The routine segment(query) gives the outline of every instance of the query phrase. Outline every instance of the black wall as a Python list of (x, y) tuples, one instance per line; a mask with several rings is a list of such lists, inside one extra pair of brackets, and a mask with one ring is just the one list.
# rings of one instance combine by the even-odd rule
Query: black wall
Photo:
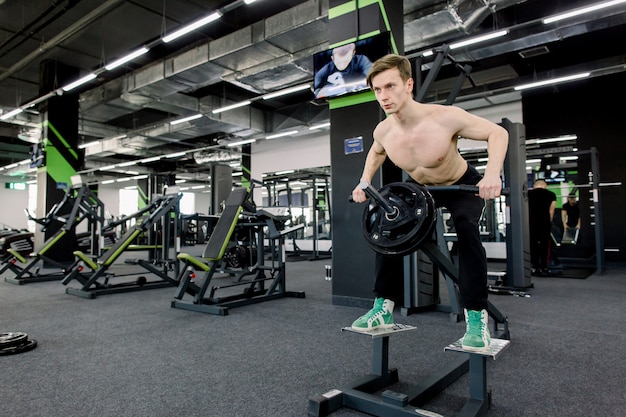
[[(587, 150), (594, 146), (598, 151), (600, 164), (600, 182), (621, 182), (626, 185), (626, 117), (624, 101), (626, 94), (626, 73), (612, 75), (579, 81), (523, 93), (523, 115), (527, 138), (540, 138), (573, 133), (578, 136), (577, 146), (579, 150)], [(600, 187), (601, 206), (605, 249), (619, 249), (619, 252), (607, 251), (604, 256), (607, 262), (626, 262), (626, 191), (624, 185), (616, 187)], [(593, 254), (594, 231), (590, 223), (592, 211), (587, 189), (580, 188), (581, 213), (583, 221), (581, 229), (581, 239), (577, 249), (577, 256), (584, 256)], [(578, 184), (588, 183), (587, 173), (590, 169), (588, 158), (580, 156), (578, 164), (579, 168)]]

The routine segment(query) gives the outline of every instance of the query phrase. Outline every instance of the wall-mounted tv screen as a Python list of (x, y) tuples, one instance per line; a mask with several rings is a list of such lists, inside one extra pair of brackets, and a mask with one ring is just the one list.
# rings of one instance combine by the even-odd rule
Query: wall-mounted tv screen
[(321, 99), (335, 97), (367, 90), (366, 78), (373, 62), (390, 52), (390, 43), (389, 32), (374, 36), (351, 43), (342, 45), (326, 51), (320, 52), (314, 55), (314, 93), (316, 99)]

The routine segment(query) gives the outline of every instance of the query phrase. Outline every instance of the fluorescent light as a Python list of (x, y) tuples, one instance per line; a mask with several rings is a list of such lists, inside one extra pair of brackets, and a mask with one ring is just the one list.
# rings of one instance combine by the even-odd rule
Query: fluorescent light
[(610, 1), (599, 3), (560, 14), (549, 17), (542, 20), (543, 24), (547, 24), (566, 19), (580, 15), (588, 13), (619, 4), (626, 2), (626, 0), (613, 0)]
[(563, 77), (555, 78), (538, 82), (521, 85), (514, 88), (516, 91), (533, 88), (565, 82), (579, 79), (588, 77), (591, 74), (588, 72), (584, 73), (581, 73)]
[(564, 161), (573, 161), (578, 160), (578, 156), (563, 156), (558, 158), (561, 160)]
[(268, 136), (264, 139), (275, 139), (280, 137), (289, 136), (298, 133), (297, 129), (292, 131), (290, 131), (276, 134)]
[(243, 172), (233, 172), (232, 175), (233, 177), (242, 176), (243, 174)]
[(246, 5), (254, 3), (256, 0), (244, 0), (245, 4), (248, 4)]
[(100, 183), (104, 185), (108, 184), (111, 184), (115, 182), (115, 180), (105, 180)]
[(107, 170), (111, 170), (115, 168), (116, 168), (117, 165), (113, 164), (112, 165), (108, 165), (103, 167), (101, 167), (98, 169), (104, 171)]
[(18, 166), (18, 163), (11, 163), (13, 164), (6, 165), (4, 168), (8, 170), (9, 169), (10, 169), (14, 168)]
[(128, 62), (142, 55), (143, 55), (149, 51), (149, 49), (145, 47), (143, 47), (105, 66), (106, 71), (107, 70), (111, 70), (120, 66), (127, 62)]
[(504, 36), (508, 34), (508, 30), (503, 30), (501, 31), (495, 32), (471, 38), (451, 44), (449, 49), (454, 49), (466, 46), (485, 41)]
[(174, 153), (165, 155), (166, 158), (174, 158), (186, 155), (186, 152), (176, 152), (178, 153)]
[(147, 163), (157, 161), (161, 159), (161, 156), (154, 156), (156, 157), (151, 157), (143, 159), (138, 162), (142, 163)]
[(131, 180), (131, 178), (129, 177), (123, 177), (125, 178), (120, 178), (116, 179), (116, 182), (126, 182)]
[(197, 189), (201, 189), (205, 188), (205, 185), (200, 185), (196, 186), (192, 186), (191, 188), (192, 190)]
[(310, 89), (310, 84), (305, 84), (297, 86), (296, 86), (263, 95), (262, 98), (263, 100), (267, 100), (296, 92), (308, 89)]
[(221, 18), (221, 13), (215, 12), (205, 17), (186, 26), (181, 29), (174, 32), (173, 33), (162, 38), (163, 42), (168, 43), (175, 39), (176, 39), (217, 19)]
[(122, 134), (109, 138), (109, 140), (117, 140), (122, 139), (127, 137), (127, 134)]
[(249, 140), (245, 140), (234, 142), (227, 144), (228, 147), (234, 147), (242, 145), (256, 142), (256, 139), (247, 139)]
[(525, 161), (526, 165), (532, 164), (541, 163), (542, 159), (529, 159)]
[(324, 123), (316, 125), (310, 126), (309, 129), (310, 130), (322, 129), (323, 128), (328, 127), (330, 126), (330, 122), (326, 122), (328, 123)]
[(100, 144), (100, 141), (93, 141), (91, 142), (90, 142), (78, 145), (78, 149), (84, 149), (88, 147), (94, 146)]
[(202, 116), (202, 114), (194, 114), (196, 115), (189, 116), (181, 119), (175, 120), (170, 122), (170, 125), (175, 125), (189, 121), (201, 118)]
[(24, 111), (20, 108), (17, 108), (13, 110), (0, 116), (0, 120), (5, 120), (10, 118)]
[(95, 73), (91, 73), (73, 82), (62, 87), (60, 88), (65, 91), (69, 91), (96, 78), (96, 74)]
[[(294, 170), (287, 170), (283, 171), (279, 171), (274, 173), (274, 175), (280, 175), (293, 173), (296, 171)], [(286, 186), (285, 187), (286, 189)]]
[(126, 162), (117, 164), (117, 166), (121, 167), (125, 167), (135, 165), (139, 162), (137, 161), (130, 161)]
[(244, 100), (246, 101), (239, 102), (232, 105), (227, 106), (212, 110), (212, 113), (215, 114), (241, 107), (249, 105), (252, 102), (249, 100)]
[(576, 140), (578, 136), (574, 135), (562, 135), (564, 136), (557, 137), (538, 139), (530, 139), (526, 141), (526, 144), (537, 144), (548, 143), (566, 141), (572, 140)]

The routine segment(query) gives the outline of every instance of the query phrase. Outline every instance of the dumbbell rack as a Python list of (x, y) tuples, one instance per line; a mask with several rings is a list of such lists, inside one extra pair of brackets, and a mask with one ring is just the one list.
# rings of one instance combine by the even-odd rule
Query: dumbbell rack
[(341, 330), (370, 336), (373, 343), (372, 373), (356, 380), (341, 389), (333, 389), (321, 395), (310, 397), (308, 405), (308, 415), (314, 417), (324, 417), (340, 408), (345, 407), (378, 416), (393, 417), (418, 416), (423, 417), (432, 417), (440, 415), (417, 407), (413, 404), (425, 404), (464, 374), (469, 371), (470, 398), (456, 417), (475, 417), (484, 416), (491, 403), (491, 395), (487, 388), (486, 374), (487, 358), (496, 359), (509, 344), (509, 340), (493, 339), (489, 352), (483, 353), (468, 352), (462, 349), (460, 340), (447, 346), (444, 351), (460, 352), (465, 354), (420, 382), (407, 394), (385, 389), (379, 396), (376, 392), (399, 381), (397, 369), (389, 369), (389, 339), (391, 335), (417, 329), (413, 326), (397, 324), (391, 329), (383, 329), (370, 332), (357, 331), (347, 326)]

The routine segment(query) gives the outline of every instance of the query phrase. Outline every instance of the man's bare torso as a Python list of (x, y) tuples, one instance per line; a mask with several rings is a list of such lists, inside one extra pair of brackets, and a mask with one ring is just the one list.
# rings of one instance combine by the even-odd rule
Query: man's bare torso
[(403, 126), (392, 116), (380, 123), (375, 132), (375, 140), (384, 147), (387, 157), (397, 166), (404, 170), (417, 182), (426, 185), (445, 185), (454, 183), (466, 172), (467, 164), (457, 151), (457, 132), (455, 128), (447, 126), (442, 119), (442, 110), (437, 106), (425, 107), (428, 111), (420, 116), (416, 122), (407, 127)]

